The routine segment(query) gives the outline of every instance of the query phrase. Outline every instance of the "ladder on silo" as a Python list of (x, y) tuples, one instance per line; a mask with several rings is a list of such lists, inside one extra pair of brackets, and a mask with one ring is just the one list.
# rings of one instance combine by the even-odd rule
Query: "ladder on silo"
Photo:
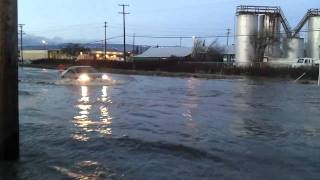
[(304, 16), (300, 22), (298, 24), (292, 31), (292, 37), (298, 36), (297, 35), (302, 28), (309, 19), (311, 17), (316, 16), (320, 16), (320, 9), (310, 9)]
[(287, 36), (291, 36), (291, 28), (288, 21), (285, 16), (281, 8), (279, 6), (279, 13), (281, 18), (281, 22), (285, 31), (287, 35)]

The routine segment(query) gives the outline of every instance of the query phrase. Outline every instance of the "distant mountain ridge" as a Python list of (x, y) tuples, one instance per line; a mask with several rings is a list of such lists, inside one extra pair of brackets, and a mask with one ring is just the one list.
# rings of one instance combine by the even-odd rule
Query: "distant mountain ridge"
[[(61, 44), (35, 45), (29, 45), (23, 46), (24, 48), (24, 50), (59, 50), (65, 47), (70, 43), (63, 43)], [(100, 51), (104, 51), (104, 44), (97, 43), (95, 44), (87, 44), (75, 43), (71, 43), (73, 44), (78, 44), (86, 48), (88, 48), (92, 50)], [(123, 51), (123, 44), (107, 44), (107, 50), (110, 51)], [(150, 46), (140, 45), (135, 45), (134, 47), (136, 52), (137, 48), (139, 49), (139, 52), (143, 52), (150, 48)], [(126, 45), (126, 50), (128, 51), (132, 51), (133, 49), (133, 45), (129, 44)]]
[[(104, 51), (104, 43), (86, 43), (74, 41), (67, 42), (61, 38), (60, 37), (48, 38), (43, 37), (39, 36), (29, 35), (28, 34), (23, 37), (23, 44), (24, 50), (48, 50), (46, 49), (53, 50), (57, 50), (61, 49), (65, 47), (69, 44), (78, 44), (86, 48), (90, 48), (91, 50)], [(107, 44), (107, 47), (108, 51), (123, 51), (123, 44)], [(139, 52), (143, 52), (147, 50), (151, 46), (141, 45), (135, 45), (135, 50), (136, 52), (138, 47), (139, 51)], [(127, 44), (126, 46), (126, 50), (128, 51), (132, 51), (133, 49), (133, 45), (131, 44)], [(45, 40), (46, 44), (41, 43)], [(19, 48), (20, 46), (20, 38), (19, 40)]]

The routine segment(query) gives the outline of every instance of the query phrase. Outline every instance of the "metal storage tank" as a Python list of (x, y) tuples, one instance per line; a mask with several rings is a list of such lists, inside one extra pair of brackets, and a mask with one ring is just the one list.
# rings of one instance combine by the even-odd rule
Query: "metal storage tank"
[(264, 20), (260, 23), (263, 23), (264, 30), (265, 36), (269, 38), (268, 40), (271, 41), (273, 41), (273, 43), (267, 46), (265, 52), (265, 56), (274, 57), (280, 57), (281, 53), (281, 46), (280, 37), (281, 25), (280, 16), (277, 14), (269, 14), (263, 16)]
[(258, 15), (252, 14), (238, 14), (237, 17), (237, 22), (236, 43), (236, 62), (241, 66), (245, 66), (251, 63), (255, 60), (256, 56), (255, 54), (256, 48), (255, 50), (256, 39), (258, 32)]
[(308, 41), (307, 56), (314, 59), (319, 60), (320, 58), (320, 16), (314, 16), (309, 18), (308, 27)]
[(304, 40), (305, 39), (296, 37), (294, 38), (289, 38), (284, 40), (283, 46), (284, 56), (283, 58), (285, 58), (289, 60), (295, 61), (299, 58), (305, 57), (304, 56)]
[(264, 24), (265, 20), (265, 15), (260, 15), (259, 18), (259, 30), (258, 28), (259, 35), (258, 33), (259, 37), (259, 38), (263, 38), (265, 35), (265, 27), (264, 29), (265, 22)]

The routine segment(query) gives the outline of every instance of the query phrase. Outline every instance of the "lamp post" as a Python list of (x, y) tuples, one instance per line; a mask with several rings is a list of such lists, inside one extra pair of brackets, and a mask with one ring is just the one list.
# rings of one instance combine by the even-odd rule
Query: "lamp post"
[(49, 61), (49, 54), (48, 45), (47, 41), (43, 40), (42, 41), (43, 46), (44, 44), (44, 48), (47, 52), (47, 58)]

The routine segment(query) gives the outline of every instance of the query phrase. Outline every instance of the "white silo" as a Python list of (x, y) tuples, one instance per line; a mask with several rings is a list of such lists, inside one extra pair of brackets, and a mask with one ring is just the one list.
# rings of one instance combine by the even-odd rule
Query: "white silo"
[(236, 42), (236, 62), (241, 66), (246, 66), (250, 64), (255, 60), (256, 56), (256, 40), (258, 32), (258, 15), (254, 14), (238, 14), (237, 17), (237, 21)]
[(316, 60), (319, 60), (320, 58), (320, 16), (314, 16), (309, 18), (308, 27), (308, 43), (307, 52), (307, 56)]
[(303, 38), (293, 37), (294, 38), (289, 38), (285, 39), (283, 45), (284, 55), (283, 59), (284, 58), (291, 61), (295, 61), (299, 58), (303, 58), (304, 56), (304, 40)]

